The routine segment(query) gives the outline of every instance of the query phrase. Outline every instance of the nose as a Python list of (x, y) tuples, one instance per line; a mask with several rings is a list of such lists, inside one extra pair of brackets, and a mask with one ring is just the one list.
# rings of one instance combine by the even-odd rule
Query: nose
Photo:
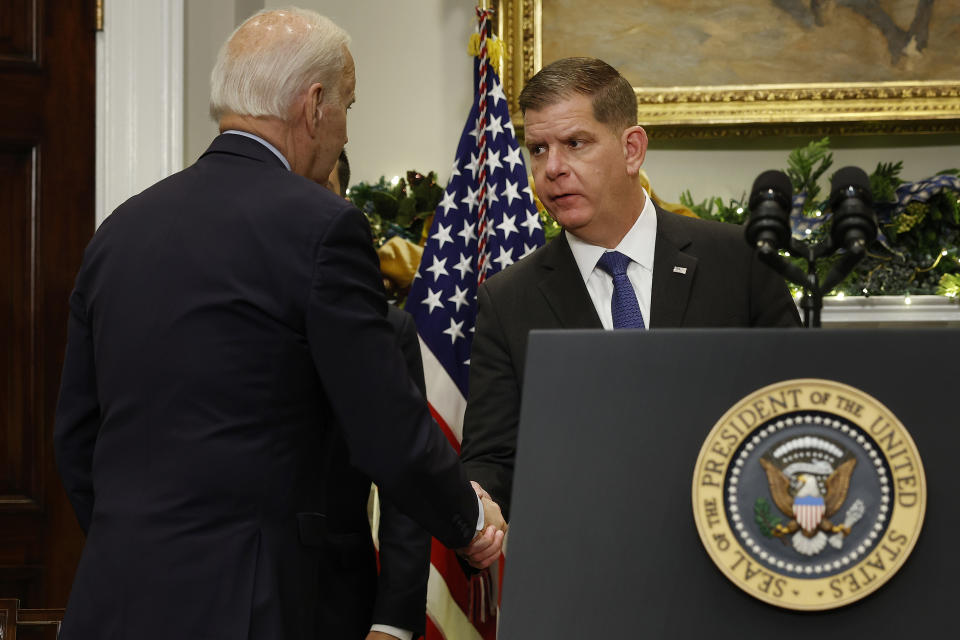
[(562, 154), (562, 150), (558, 149), (555, 146), (550, 148), (546, 152), (547, 156), (545, 160), (545, 171), (546, 177), (550, 180), (555, 180), (567, 173), (568, 169), (565, 159)]

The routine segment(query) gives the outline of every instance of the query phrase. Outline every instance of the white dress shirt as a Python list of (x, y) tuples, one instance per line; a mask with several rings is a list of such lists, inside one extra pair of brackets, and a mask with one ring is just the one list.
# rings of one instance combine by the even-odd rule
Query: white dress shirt
[[(657, 223), (656, 211), (645, 189), (645, 204), (635, 223), (614, 250), (627, 256), (632, 260), (627, 269), (627, 276), (634, 288), (643, 318), (645, 326), (649, 328), (651, 324), (650, 306)], [(604, 329), (613, 329), (611, 305), (613, 293), (613, 277), (596, 265), (606, 248), (586, 243), (568, 231), (564, 231), (573, 255)]]
[(287, 170), (291, 170), (291, 166), (289, 162), (281, 152), (276, 147), (266, 140), (254, 134), (245, 131), (237, 130), (227, 130), (222, 133), (243, 136), (257, 141), (264, 145), (268, 149), (282, 161)]

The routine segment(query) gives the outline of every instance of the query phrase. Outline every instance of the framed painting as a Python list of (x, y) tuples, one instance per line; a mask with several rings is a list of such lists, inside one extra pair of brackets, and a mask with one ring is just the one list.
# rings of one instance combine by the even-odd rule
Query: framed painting
[(601, 0), (498, 0), (497, 22), (505, 47), (502, 77), (515, 122), (522, 123), (516, 100), (525, 82), (545, 64), (568, 55), (600, 57), (621, 71), (637, 91), (639, 122), (663, 137), (710, 137), (767, 134), (960, 132), (960, 0)]

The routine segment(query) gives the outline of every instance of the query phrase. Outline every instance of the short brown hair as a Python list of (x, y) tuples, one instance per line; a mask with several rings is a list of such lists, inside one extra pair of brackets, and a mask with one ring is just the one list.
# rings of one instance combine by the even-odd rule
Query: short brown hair
[(592, 98), (593, 114), (597, 121), (608, 125), (619, 133), (637, 123), (637, 100), (632, 86), (617, 70), (602, 60), (585, 57), (571, 57), (558, 60), (543, 68), (527, 82), (519, 97), (520, 108), (525, 114), (528, 109), (538, 110), (554, 104), (574, 94), (586, 95)]

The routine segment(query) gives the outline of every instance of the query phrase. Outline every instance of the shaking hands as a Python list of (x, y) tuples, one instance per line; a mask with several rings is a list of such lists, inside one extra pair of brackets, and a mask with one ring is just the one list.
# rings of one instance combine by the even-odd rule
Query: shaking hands
[(490, 496), (478, 483), (470, 481), (483, 506), (485, 529), (478, 533), (469, 546), (457, 551), (474, 568), (483, 569), (494, 563), (499, 557), (501, 553), (504, 539), (508, 526), (504, 519), (499, 506), (494, 502)]

